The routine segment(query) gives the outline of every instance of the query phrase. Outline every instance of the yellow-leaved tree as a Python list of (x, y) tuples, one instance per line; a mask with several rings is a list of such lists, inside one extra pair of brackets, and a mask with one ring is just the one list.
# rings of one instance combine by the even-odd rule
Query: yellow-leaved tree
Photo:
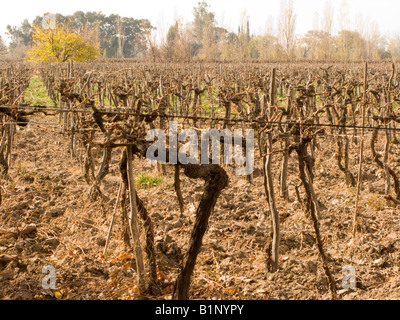
[(34, 45), (27, 53), (29, 60), (35, 62), (67, 62), (71, 61), (80, 62), (97, 59), (100, 55), (99, 46), (86, 39), (81, 35), (69, 30), (65, 27), (57, 25), (55, 29), (45, 29), (35, 26), (33, 32), (33, 41)]

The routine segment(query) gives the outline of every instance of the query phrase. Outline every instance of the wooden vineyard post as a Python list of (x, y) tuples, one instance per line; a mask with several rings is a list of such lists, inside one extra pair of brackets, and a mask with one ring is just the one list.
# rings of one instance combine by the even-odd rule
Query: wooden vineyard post
[(12, 165), (12, 144), (14, 139), (14, 135), (15, 125), (13, 120), (11, 119), (13, 118), (9, 118), (9, 123), (6, 127), (8, 131), (8, 136), (6, 149), (5, 158), (6, 163), (7, 162), (8, 167), (9, 169)]
[(71, 114), (71, 135), (70, 146), (71, 158), (75, 158), (76, 156), (76, 142), (75, 127), (76, 129), (75, 120), (75, 115), (73, 114)]
[[(68, 116), (68, 112), (63, 112), (62, 125), (62, 133), (65, 133), (68, 128), (67, 125)], [(67, 79), (69, 80), (71, 77), (71, 64), (69, 63), (67, 63)], [(71, 103), (68, 99), (68, 102), (64, 104), (64, 108), (70, 109), (71, 105)]]
[(273, 232), (271, 252), (271, 266), (269, 271), (273, 272), (277, 271), (278, 267), (279, 256), (280, 234), (280, 229), (279, 216), (278, 211), (276, 205), (274, 189), (272, 172), (271, 168), (272, 160), (272, 138), (271, 133), (267, 133), (267, 154), (265, 161), (265, 172), (266, 182), (268, 193), (268, 199), (271, 215), (271, 219)]
[[(271, 261), (267, 261), (267, 266), (271, 269), (267, 271), (273, 272), (277, 271), (278, 267), (279, 255), (280, 235), (280, 231), (279, 214), (276, 205), (275, 195), (274, 190), (273, 177), (271, 168), (272, 162), (272, 145), (273, 145), (271, 132), (266, 132), (266, 156), (264, 156), (264, 182), (271, 215), (272, 231), (273, 229), (271, 252), (267, 253), (270, 254)], [(272, 71), (270, 91), (270, 109), (275, 105), (274, 93), (275, 94), (275, 79), (276, 73), (274, 67)], [(272, 111), (269, 113), (271, 118)], [(269, 257), (266, 258), (269, 260)]]
[(117, 194), (116, 203), (115, 201), (114, 209), (111, 222), (110, 224), (108, 233), (105, 245), (103, 252), (103, 256), (106, 257), (106, 253), (111, 235), (112, 228), (114, 223), (116, 213), (118, 204), (120, 199), (123, 184), (122, 180), (120, 183), (119, 190)]
[(135, 251), (136, 259), (137, 275), (139, 292), (142, 294), (146, 291), (145, 284), (145, 277), (143, 255), (141, 246), (140, 241), (140, 234), (138, 222), (138, 212), (136, 198), (136, 193), (134, 183), (133, 169), (132, 156), (132, 147), (127, 145), (127, 170), (129, 193), (130, 206), (129, 227), (130, 231), (134, 249)]
[(271, 76), (270, 93), (270, 105), (271, 107), (275, 105), (275, 100), (276, 82), (275, 80), (276, 76), (276, 69), (274, 68), (273, 67)]
[[(390, 175), (388, 163), (389, 152), (390, 152), (391, 147), (390, 143), (392, 139), (391, 128), (391, 124), (390, 121), (387, 125), (387, 130), (385, 130), (385, 136), (386, 140), (384, 152), (384, 159), (385, 181), (385, 194), (389, 196), (391, 186)], [(391, 102), (391, 89), (395, 71), (395, 66), (393, 62), (392, 67), (392, 73), (389, 79), (389, 81), (386, 96), (387, 107), (385, 108), (386, 116), (386, 117), (390, 117), (392, 114), (393, 106)]]
[(62, 96), (60, 92), (58, 95), (59, 96), (59, 100), (58, 100), (60, 112), (58, 117), (58, 121), (61, 126), (62, 121), (63, 113), (62, 111), (61, 113), (61, 111), (63, 107)]
[(367, 77), (368, 65), (366, 61), (364, 72), (364, 90), (363, 94), (362, 113), (362, 124), (361, 133), (360, 152), (359, 161), (358, 176), (356, 194), (355, 205), (355, 209), (353, 219), (352, 242), (354, 246), (355, 242), (358, 220), (358, 204), (360, 191), (362, 180), (362, 167), (363, 163), (364, 141), (364, 137), (365, 115), (365, 109), (367, 102)]
[[(289, 154), (288, 150), (289, 144), (288, 138), (286, 135), (283, 140), (283, 151), (281, 167), (280, 182), (280, 197), (288, 201), (289, 199), (289, 194), (287, 181), (288, 177), (288, 172)], [(287, 110), (286, 121), (289, 121), (292, 105), (294, 103), (296, 90), (294, 88), (290, 88), (289, 91), (288, 103)], [(283, 125), (286, 132), (288, 129), (287, 124)]]
[(184, 202), (181, 190), (180, 177), (180, 169), (179, 164), (175, 164), (174, 179), (174, 188), (176, 192), (177, 197), (180, 209), (180, 213), (182, 217), (183, 216), (184, 210)]

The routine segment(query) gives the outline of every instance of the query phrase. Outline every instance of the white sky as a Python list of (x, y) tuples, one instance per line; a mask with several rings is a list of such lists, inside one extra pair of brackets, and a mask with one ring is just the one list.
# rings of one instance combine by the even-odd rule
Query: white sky
[[(125, 17), (132, 17), (137, 19), (146, 18), (150, 20), (152, 24), (165, 34), (175, 18), (180, 18), (185, 22), (191, 21), (193, 17), (193, 9), (200, 0), (114, 0), (5, 0), (0, 11), (0, 34), (8, 43), (8, 38), (5, 34), (7, 24), (18, 26), (25, 18), (32, 22), (37, 15), (42, 15), (47, 12), (58, 13), (65, 15), (71, 14), (77, 11), (101, 11), (105, 14), (115, 13)], [(219, 25), (231, 31), (237, 31), (242, 13), (245, 9), (250, 19), (251, 34), (259, 34), (265, 32), (267, 23), (272, 19), (275, 29), (280, 11), (280, 0), (205, 0), (210, 6), (210, 11), (216, 13), (216, 19)], [(391, 36), (395, 34), (400, 34), (400, 0), (346, 0), (350, 22), (349, 30), (353, 28), (361, 15), (367, 27), (372, 21), (376, 22), (382, 34)], [(317, 12), (322, 19), (325, 6), (325, 0), (293, 0), (295, 13), (297, 17), (296, 33), (303, 34), (314, 27), (314, 17)], [(331, 0), (334, 11), (334, 27), (336, 31), (339, 26), (339, 14), (343, 0)]]

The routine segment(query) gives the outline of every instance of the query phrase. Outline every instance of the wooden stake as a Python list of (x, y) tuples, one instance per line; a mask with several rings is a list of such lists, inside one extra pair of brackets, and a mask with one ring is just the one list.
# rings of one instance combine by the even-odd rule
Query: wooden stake
[(368, 64), (366, 61), (364, 72), (364, 90), (363, 94), (362, 117), (362, 122), (361, 137), (360, 150), (359, 163), (358, 176), (356, 196), (355, 205), (355, 209), (353, 219), (352, 243), (354, 245), (356, 239), (356, 233), (358, 221), (358, 206), (360, 190), (361, 189), (362, 177), (363, 154), (364, 148), (364, 137), (365, 115), (365, 108), (367, 104), (367, 78)]
[[(273, 272), (277, 271), (278, 267), (279, 256), (280, 234), (280, 229), (279, 214), (277, 209), (276, 204), (274, 189), (272, 172), (271, 168), (272, 162), (272, 150), (273, 148), (272, 135), (269, 131), (266, 135), (266, 147), (267, 155), (265, 159), (264, 182), (269, 196), (267, 196), (271, 214), (271, 220), (273, 231), (272, 239), (271, 256), (271, 263), (269, 271)], [(275, 79), (276, 73), (275, 68), (273, 68), (271, 78), (270, 108), (275, 105), (274, 93), (275, 95)], [(269, 115), (271, 116), (272, 110), (270, 109)]]
[(141, 246), (140, 241), (140, 232), (138, 226), (138, 212), (136, 198), (136, 193), (134, 185), (133, 167), (132, 158), (132, 148), (129, 146), (127, 146), (127, 170), (129, 191), (130, 207), (129, 226), (135, 252), (136, 258), (137, 275), (139, 292), (142, 294), (146, 291), (145, 284), (145, 277), (143, 255)]
[(278, 267), (279, 255), (280, 235), (280, 231), (279, 214), (276, 205), (274, 189), (272, 172), (271, 168), (272, 162), (272, 137), (271, 133), (267, 133), (267, 148), (268, 154), (265, 160), (265, 182), (267, 187), (268, 193), (268, 199), (271, 215), (272, 228), (273, 230), (271, 254), (271, 270), (268, 271), (274, 272), (277, 271)]
[(179, 164), (175, 164), (174, 183), (174, 187), (177, 197), (180, 209), (181, 216), (183, 216), (184, 210), (184, 201), (182, 195), (180, 183), (180, 169)]
[(105, 245), (103, 253), (103, 254), (105, 258), (107, 247), (108, 249), (108, 244), (110, 239), (112, 228), (113, 226), (116, 213), (122, 189), (122, 180), (120, 183), (119, 190), (117, 196), (117, 198), (115, 204), (112, 218), (109, 229), (108, 234)]

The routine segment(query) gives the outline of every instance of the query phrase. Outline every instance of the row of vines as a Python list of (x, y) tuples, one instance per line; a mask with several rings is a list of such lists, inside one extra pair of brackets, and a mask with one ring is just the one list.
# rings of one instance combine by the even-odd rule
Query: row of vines
[[(156, 128), (168, 132), (168, 121), (178, 121), (180, 128), (190, 128), (197, 131), (208, 128), (227, 129), (253, 129), (255, 133), (255, 146), (256, 160), (262, 164), (264, 186), (272, 233), (265, 236), (267, 270), (274, 273), (278, 269), (280, 241), (280, 213), (277, 208), (277, 192), (283, 201), (290, 201), (290, 194), (299, 201), (315, 232), (316, 245), (329, 286), (332, 299), (337, 299), (336, 280), (330, 269), (324, 241), (319, 227), (320, 211), (318, 197), (319, 190), (314, 187), (314, 180), (319, 177), (314, 167), (322, 142), (330, 146), (330, 159), (334, 159), (347, 185), (357, 189), (354, 205), (353, 232), (350, 236), (353, 246), (357, 242), (358, 200), (360, 193), (365, 191), (362, 179), (365, 152), (371, 152), (375, 164), (385, 180), (385, 198), (395, 205), (400, 203), (399, 159), (400, 79), (395, 63), (352, 64), (268, 64), (264, 63), (238, 64), (149, 64), (125, 61), (107, 62), (0, 66), (0, 97), (1, 127), (0, 164), (4, 175), (11, 164), (12, 142), (16, 126), (26, 126), (31, 114), (58, 115), (59, 131), (70, 138), (70, 154), (82, 164), (84, 178), (88, 185), (88, 199), (93, 201), (106, 196), (101, 187), (103, 179), (107, 176), (113, 158), (118, 158), (121, 181), (118, 199), (124, 222), (124, 239), (134, 249), (139, 292), (157, 296), (161, 292), (157, 282), (157, 254), (154, 244), (154, 225), (144, 203), (135, 190), (133, 171), (137, 158), (144, 158), (151, 142), (146, 141), (146, 132)], [(181, 170), (190, 179), (203, 179), (205, 183), (188, 246), (174, 290), (173, 299), (187, 299), (191, 278), (211, 214), (221, 193), (228, 185), (229, 178), (224, 164), (179, 164), (174, 164), (174, 186), (181, 215), (185, 212), (185, 200), (182, 196), (180, 178)], [(24, 100), (24, 92), (34, 74), (42, 79), (54, 106), (27, 106)], [(288, 167), (291, 160), (296, 163), (299, 185), (288, 185)], [(164, 174), (169, 161), (167, 157), (167, 164), (157, 164), (157, 170)], [(250, 175), (244, 178), (254, 185), (254, 178)], [(279, 163), (279, 173), (273, 170), (275, 163)], [(139, 241), (143, 232), (145, 241)]]

